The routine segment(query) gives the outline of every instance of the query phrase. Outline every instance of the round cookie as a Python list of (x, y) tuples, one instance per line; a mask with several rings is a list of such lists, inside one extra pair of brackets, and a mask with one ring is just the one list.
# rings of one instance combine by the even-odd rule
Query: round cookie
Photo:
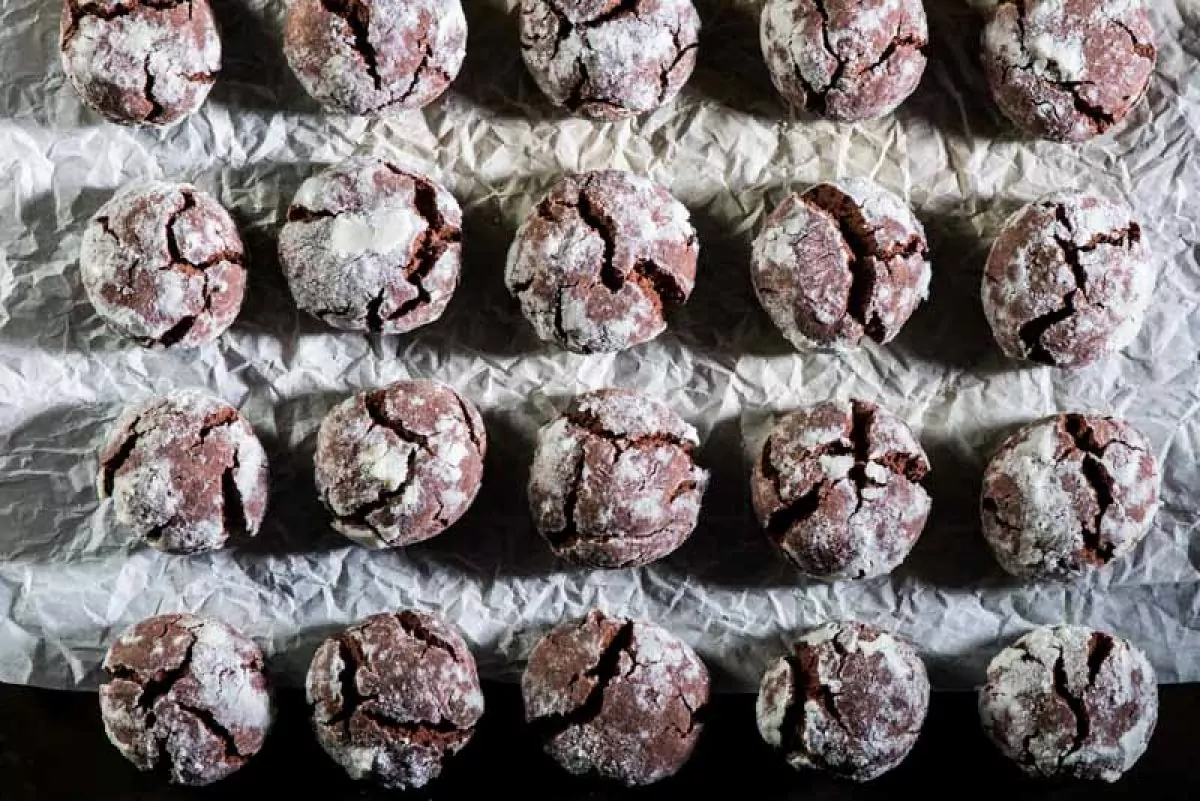
[(1149, 16), (1141, 0), (1004, 0), (996, 5), (983, 32), (983, 61), (993, 97), (1006, 117), (1027, 134), (1055, 141), (1080, 142), (1103, 133), (1123, 120), (1145, 95), (1158, 57)]
[(123, 335), (147, 347), (193, 348), (215, 340), (231, 326), (241, 309), (247, 281), (244, 248), (232, 217), (212, 196), (187, 184), (152, 182), (131, 185), (120, 191), (95, 214), (84, 233), (79, 259), (83, 287), (100, 317)]
[(905, 559), (923, 530), (931, 505), (930, 497), (920, 483), (930, 469), (927, 456), (906, 424), (881, 407), (863, 400), (821, 402), (785, 416), (772, 428), (752, 469), (751, 492), (755, 513), (768, 536), (803, 574), (822, 579), (860, 579), (888, 574)]
[(484, 700), (473, 656), (455, 628), (434, 615), (413, 611), (403, 612), (373, 615), (325, 641), (316, 651), (307, 674), (306, 691), (317, 739), (326, 752), (355, 780), (368, 779), (388, 789), (403, 790), (422, 788), (441, 774), (447, 762), (469, 742), (484, 711)]
[(835, 184), (819, 184), (802, 193), (792, 194), (772, 212), (752, 248), (751, 275), (758, 300), (785, 338), (797, 349), (853, 350), (868, 339), (883, 344), (894, 339), (919, 304), (928, 297), (931, 270), (924, 228), (898, 196), (865, 179), (851, 179)]
[(99, 693), (103, 725), (112, 744), (141, 771), (163, 771), (175, 784), (205, 786), (233, 774), (260, 750), (272, 722), (273, 710), (261, 651), (253, 642), (225, 623), (188, 614), (166, 614), (145, 620), (124, 631), (108, 651), (103, 662), (104, 676)]
[(687, 209), (663, 188), (648, 179), (622, 171), (599, 171), (566, 176), (542, 199), (518, 231), (509, 252), (505, 277), (507, 286), (541, 339), (555, 342), (576, 353), (616, 352), (649, 341), (666, 329), (666, 308), (685, 302), (693, 291), (699, 247)]
[(980, 716), (987, 735), (1024, 773), (1037, 778), (1115, 781), (1144, 754), (1157, 720), (1158, 698), (1155, 674), (1145, 655), (1121, 637), (1078, 626), (1059, 625), (1036, 628), (999, 653), (988, 666), (987, 682), (978, 695)]
[(232, 537), (251, 537), (257, 534), (265, 514), (269, 491), (266, 454), (248, 422), (232, 406), (203, 393), (187, 390), (155, 397), (126, 411), (115, 424), (101, 452), (97, 483), (101, 499), (113, 497), (117, 520), (150, 545), (167, 553), (188, 554), (220, 549)]
[(1154, 272), (1140, 226), (1126, 205), (1085, 193), (1059, 192), (1023, 207), (1006, 221), (989, 253), (982, 286), (983, 306), (994, 336), (1004, 352), (1011, 357), (1066, 368), (1084, 367), (1129, 345), (1141, 326), (1154, 286)]
[(1121, 419), (1083, 414), (1061, 414), (1032, 423), (1007, 439), (985, 470), (981, 507), (983, 532), (998, 561), (1009, 573), (1022, 578), (1070, 578), (1128, 555), (1147, 533), (1159, 506), (1159, 473), (1151, 445), (1141, 433)]
[(596, 568), (622, 568), (644, 565), (673, 552), (690, 536), (697, 522), (709, 474), (695, 464), (694, 453), (700, 442), (696, 431), (665, 405), (642, 394), (610, 388), (578, 396), (564, 414), (540, 430), (529, 483), (529, 495), (535, 526), (558, 556), (580, 566)]
[(760, 31), (761, 45), (774, 85), (789, 104), (841, 123), (873, 119), (892, 113), (917, 88), (927, 64), (924, 51), (928, 43), (927, 17), (921, 0), (768, 0), (762, 12)]
[(329, 112), (373, 116), (383, 116), (426, 106), (442, 95), (457, 76), (466, 54), (467, 24), (460, 0), (293, 0), (289, 7), (284, 30), (284, 51), (289, 64), (305, 90)]
[(440, 319), (457, 287), (461, 271), (462, 214), (458, 203), (448, 191), (432, 179), (373, 157), (354, 157), (329, 168), (306, 181), (296, 194), (280, 236), (279, 249), (282, 268), (297, 306), (333, 326), (343, 330), (393, 334), (406, 332)]
[(776, 661), (763, 675), (756, 707), (758, 726), (763, 739), (782, 754), (793, 768), (819, 770), (860, 782), (874, 779), (898, 766), (915, 746), (928, 710), (930, 686), (923, 662), (911, 644), (883, 630), (858, 622), (833, 622), (812, 630), (795, 642), (790, 653)]
[(651, 784), (676, 773), (687, 762), (702, 731), (702, 714), (709, 697), (709, 677), (703, 662), (687, 644), (655, 624), (610, 616), (594, 609), (584, 619), (555, 627), (533, 649), (521, 683), (527, 721), (549, 755), (571, 774), (596, 776), (631, 787)]
[(371, 548), (402, 547), (434, 537), (455, 523), (467, 510), (480, 489), (487, 441), (483, 422), (474, 404), (447, 386), (431, 381), (401, 381), (380, 389), (357, 394), (332, 409), (323, 420), (318, 433), (315, 461), (317, 493), (332, 516), (332, 526), (345, 537)]
[(198, 110), (206, 99), (221, 67), (221, 42), (209, 0), (64, 0), (60, 29), (61, 60), (66, 77), (86, 104), (108, 120), (123, 124), (141, 124), (164, 127), (178, 122)]
[(691, 0), (522, 0), (519, 11), (521, 46), (526, 66), (540, 89), (553, 104), (578, 115), (601, 121), (615, 121), (649, 112), (675, 99), (694, 69), (701, 21)]

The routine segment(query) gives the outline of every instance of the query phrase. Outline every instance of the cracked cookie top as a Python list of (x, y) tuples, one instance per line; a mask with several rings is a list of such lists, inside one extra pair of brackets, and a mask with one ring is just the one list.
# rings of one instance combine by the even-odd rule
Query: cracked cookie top
[(926, 669), (915, 649), (907, 642), (881, 629), (856, 622), (831, 622), (809, 632), (795, 642), (790, 652), (767, 670), (762, 679), (756, 707), (758, 726), (764, 741), (780, 751), (792, 767), (816, 769), (859, 782), (874, 779), (899, 765), (915, 745), (926, 717), (930, 691)]
[(999, 653), (988, 666), (987, 681), (979, 696), (979, 710), (984, 729), (997, 747), (1027, 774), (1039, 778), (1100, 780), (1112, 783), (1136, 763), (1146, 749), (1157, 720), (1158, 698), (1155, 674), (1145, 655), (1121, 637), (1078, 626), (1059, 625), (1036, 628)]
[(83, 235), (79, 266), (84, 288), (97, 313), (117, 331), (144, 346), (190, 348), (214, 341), (231, 326), (240, 311), (246, 287), (244, 247), (232, 217), (212, 196), (187, 184), (152, 182), (135, 184), (121, 190), (95, 214)]
[(1022, 208), (1006, 221), (989, 253), (982, 286), (983, 306), (995, 338), (1007, 356), (1065, 368), (1085, 367), (1127, 346), (1139, 331), (1154, 287), (1154, 271), (1141, 229), (1126, 205), (1085, 193), (1057, 192)]
[(825, 579), (857, 579), (887, 574), (905, 559), (923, 530), (932, 501), (920, 483), (930, 469), (926, 454), (906, 424), (883, 408), (854, 398), (848, 401), (826, 401), (786, 415), (773, 426), (752, 469), (751, 492), (755, 513), (768, 536), (792, 563), (809, 576)]
[(372, 616), (325, 641), (316, 651), (307, 674), (306, 690), (317, 738), (327, 753), (355, 780), (369, 779), (389, 789), (405, 790), (421, 788), (440, 775), (447, 761), (468, 743), (484, 710), (484, 701), (473, 657), (456, 628), (433, 615), (414, 610)]
[(926, 66), (925, 48), (928, 43), (927, 19), (921, 0), (768, 0), (761, 15), (760, 42), (775, 87), (790, 104), (839, 122), (850, 122), (877, 118), (891, 113), (917, 88)]
[(1003, 0), (995, 8), (983, 34), (983, 60), (992, 93), (1002, 112), (1018, 127), (1032, 135), (1056, 141), (1079, 142), (1103, 133), (1124, 119), (1145, 94), (1157, 60), (1153, 29), (1142, 0)]
[(225, 623), (188, 614), (167, 614), (142, 621), (123, 632), (107, 652), (102, 665), (105, 677), (98, 692), (105, 733), (122, 754), (142, 771), (161, 771), (177, 784), (200, 786), (228, 777), (260, 750), (274, 715), (261, 652), (253, 642)]
[(466, 54), (467, 24), (460, 0), (292, 0), (285, 23), (284, 50), (290, 66), (305, 89), (330, 112), (378, 116), (424, 107), (442, 95), (457, 76)]
[(687, 209), (663, 188), (646, 178), (621, 171), (598, 171), (566, 176), (541, 200), (518, 231), (509, 252), (505, 277), (508, 288), (541, 338), (578, 353), (616, 352), (647, 342), (665, 330), (667, 308), (687, 301), (694, 286), (699, 247)]
[(852, 350), (868, 339), (883, 344), (895, 338), (916, 308), (928, 295), (931, 272), (925, 231), (904, 200), (867, 179), (850, 179), (834, 184), (819, 184), (802, 193), (794, 193), (772, 212), (752, 248), (751, 274), (757, 298), (777, 328), (796, 349)]
[(204, 103), (221, 67), (221, 43), (209, 0), (64, 0), (60, 29), (61, 60), (65, 74), (85, 103), (108, 120), (119, 123), (170, 126), (195, 112)]
[(699, 443), (697, 432), (665, 405), (642, 394), (626, 390), (606, 389), (578, 396), (564, 414), (540, 430), (528, 488), (535, 526), (557, 555), (576, 564), (597, 568), (623, 568), (647, 564), (674, 551), (690, 536), (697, 522), (709, 474), (695, 463), (694, 452)]
[(521, 683), (526, 718), (548, 753), (569, 773), (596, 776), (630, 786), (646, 785), (675, 774), (686, 763), (701, 733), (703, 712), (709, 697), (709, 677), (703, 662), (686, 643), (654, 624), (612, 616), (595, 609), (582, 619), (555, 627), (533, 649)]
[(341, 534), (367, 547), (377, 548), (405, 546), (434, 537), (456, 522), (467, 510), (480, 489), (487, 444), (484, 424), (475, 405), (449, 387), (432, 381), (401, 381), (380, 389), (357, 394), (335, 407), (323, 420), (318, 433), (316, 456), (316, 485), (322, 501), (332, 516), (332, 525)]
[(338, 329), (393, 334), (407, 332), (441, 318), (457, 287), (461, 270), (461, 209), (452, 195), (433, 179), (374, 157), (353, 157), (327, 169), (304, 182), (294, 198), (279, 239), (280, 260), (296, 305)]
[(1102, 567), (1132, 551), (1149, 530), (1159, 505), (1159, 472), (1151, 446), (1144, 436), (1125, 421), (1096, 415), (1061, 414), (1035, 422), (1019, 431), (1003, 444), (985, 471), (981, 505), (983, 532), (999, 562), (1009, 573), (1024, 578), (1070, 578), (1094, 567)]
[(649, 112), (673, 100), (690, 77), (695, 64), (701, 20), (691, 0), (522, 0), (520, 7), (521, 48), (526, 65), (541, 90), (551, 102), (575, 114), (598, 120), (613, 121)]
[(101, 452), (97, 481), (100, 498), (114, 498), (117, 519), (150, 545), (165, 552), (185, 554), (222, 548), (231, 537), (254, 536), (263, 521), (268, 499), (269, 485), (266, 455), (249, 423), (231, 406), (204, 393), (188, 390), (155, 397), (126, 411), (116, 423)]

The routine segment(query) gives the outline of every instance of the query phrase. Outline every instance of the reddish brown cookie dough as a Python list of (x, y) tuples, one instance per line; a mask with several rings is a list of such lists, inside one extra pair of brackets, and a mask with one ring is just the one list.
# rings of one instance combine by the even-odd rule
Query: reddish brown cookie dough
[(116, 330), (144, 346), (192, 348), (215, 340), (232, 325), (242, 306), (246, 284), (244, 248), (232, 217), (212, 196), (187, 184), (154, 182), (131, 185), (118, 193), (95, 214), (84, 233), (80, 257), (82, 284), (98, 314)]
[(1032, 135), (1056, 141), (1077, 142), (1099, 135), (1123, 120), (1146, 93), (1157, 57), (1149, 15), (1140, 0), (1003, 0), (994, 9), (983, 35), (983, 60), (993, 96), (1003, 113), (1018, 127)]
[(926, 66), (924, 50), (928, 43), (927, 19), (921, 0), (768, 0), (761, 16), (760, 42), (775, 87), (790, 104), (843, 123), (871, 119), (891, 113), (917, 88)]
[(266, 455), (248, 422), (232, 406), (196, 391), (177, 391), (148, 401), (130, 409), (116, 423), (100, 455), (100, 468), (97, 481), (100, 498), (114, 498), (116, 518), (151, 546), (170, 553), (187, 554), (222, 548), (231, 537), (255, 536), (265, 515), (269, 490)]
[(457, 287), (461, 270), (461, 209), (452, 194), (432, 179), (373, 157), (355, 157), (331, 167), (306, 181), (297, 193), (280, 236), (280, 259), (296, 305), (338, 329), (393, 334), (407, 332), (441, 318)]
[(1102, 567), (1132, 551), (1149, 530), (1159, 505), (1159, 474), (1153, 451), (1146, 438), (1129, 424), (1116, 418), (1079, 414), (1060, 414), (1031, 424), (1006, 440), (985, 470), (981, 507), (983, 532), (998, 561), (1009, 572), (1021, 578), (1070, 578), (1095, 567)]
[(227, 624), (186, 614), (167, 614), (142, 621), (122, 633), (106, 654), (103, 664), (105, 678), (100, 688), (100, 705), (105, 730), (111, 742), (141, 771), (162, 771), (176, 784), (204, 786), (231, 775), (260, 750), (272, 721), (273, 713), (262, 653), (254, 643)]
[(688, 760), (702, 730), (701, 717), (709, 696), (709, 676), (703, 663), (688, 645), (658, 626), (592, 611), (582, 620), (561, 625), (549, 632), (534, 648), (521, 681), (526, 718), (552, 758), (572, 774), (593, 775), (629, 786), (646, 785), (675, 774)]
[(899, 765), (915, 745), (927, 714), (930, 688), (924, 664), (912, 645), (883, 630), (857, 622), (828, 623), (799, 638), (788, 654), (777, 661), (763, 676), (757, 702), (758, 729), (766, 742), (780, 751), (792, 767), (815, 769), (860, 782), (874, 779)]
[(480, 489), (487, 443), (483, 421), (474, 405), (447, 386), (431, 381), (401, 381), (380, 389), (354, 395), (333, 409), (323, 420), (318, 435), (316, 457), (316, 484), (322, 501), (332, 516), (332, 525), (341, 534), (367, 547), (377, 548), (405, 546), (434, 537), (456, 522), (467, 510)]
[(68, 80), (88, 106), (111, 121), (124, 124), (171, 125), (194, 113), (205, 101), (221, 67), (221, 43), (209, 0), (64, 0), (60, 30), (61, 61)]
[(1078, 626), (1059, 625), (1037, 628), (998, 654), (989, 665), (986, 684), (979, 693), (979, 710), (984, 729), (995, 745), (1027, 775), (1039, 778), (1115, 781), (1144, 754), (1157, 720), (1158, 698), (1155, 674), (1145, 655), (1121, 637)]
[(660, 186), (643, 177), (620, 171), (600, 171), (567, 176), (544, 197), (517, 233), (507, 258), (506, 283), (540, 338), (579, 353), (615, 352), (649, 341), (666, 329), (666, 308), (687, 301), (694, 286), (699, 245), (686, 208)]
[(1064, 192), (1051, 195), (1019, 209), (1004, 225), (989, 254), (982, 287), (984, 309), (995, 338), (1007, 355), (1064, 368), (1083, 367), (1125, 347), (1139, 331), (1154, 287), (1154, 272), (1140, 227), (1127, 206), (1094, 195)]
[(753, 504), (761, 526), (789, 560), (807, 575), (825, 579), (859, 579), (888, 574), (906, 558), (922, 531), (930, 511), (931, 499), (920, 483), (929, 470), (928, 458), (907, 425), (889, 412), (869, 402), (854, 399), (846, 402), (827, 401), (786, 415), (773, 427), (754, 465), (751, 486)]
[(382, 116), (428, 105), (442, 95), (457, 76), (466, 54), (467, 25), (460, 0), (293, 0), (285, 22), (284, 51), (292, 70), (307, 91), (330, 112), (361, 115)]
[(797, 349), (851, 350), (869, 339), (881, 344), (890, 342), (928, 294), (931, 272), (924, 229), (903, 200), (869, 180), (852, 179), (835, 184), (820, 184), (788, 197), (769, 217), (753, 246), (751, 272), (757, 297), (777, 328)]
[(643, 565), (671, 553), (690, 536), (696, 525), (709, 474), (695, 463), (694, 452), (699, 443), (696, 431), (665, 405), (635, 392), (611, 389), (579, 395), (563, 415), (540, 430), (528, 488), (535, 526), (558, 556), (579, 565), (597, 568), (621, 568)]

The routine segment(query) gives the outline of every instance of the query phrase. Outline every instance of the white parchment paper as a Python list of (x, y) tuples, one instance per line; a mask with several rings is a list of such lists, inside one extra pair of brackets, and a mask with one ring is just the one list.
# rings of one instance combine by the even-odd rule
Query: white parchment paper
[[(521, 64), (512, 0), (465, 0), (471, 34), (467, 62), (452, 92), (430, 109), (382, 124), (324, 115), (302, 93), (282, 59), (280, 0), (213, 0), (224, 34), (226, 67), (204, 111), (169, 132), (129, 130), (102, 122), (79, 103), (57, 66), (58, 4), (49, 0), (0, 1), (0, 669), (0, 680), (58, 687), (93, 687), (104, 648), (123, 627), (157, 612), (187, 610), (224, 619), (263, 643), (283, 681), (298, 682), (317, 642), (332, 630), (374, 612), (410, 605), (439, 612), (463, 628), (487, 677), (511, 678), (543, 629), (595, 606), (659, 621), (697, 646), (725, 689), (753, 689), (766, 663), (796, 631), (831, 618), (854, 617), (892, 628), (917, 642), (941, 688), (977, 684), (989, 655), (1032, 625), (1066, 620), (1114, 630), (1147, 650), (1163, 681), (1200, 680), (1200, 548), (1194, 543), (1199, 467), (1200, 341), (1200, 207), (1200, 1), (1151, 0), (1161, 56), (1148, 100), (1118, 132), (1082, 148), (1023, 141), (992, 110), (977, 57), (980, 19), (963, 0), (927, 0), (935, 46), (922, 86), (892, 119), (855, 126), (791, 120), (770, 86), (757, 44), (757, 1), (699, 1), (705, 25), (697, 71), (679, 102), (639, 120), (607, 125), (564, 117), (541, 99)], [(503, 258), (513, 231), (540, 194), (563, 172), (603, 167), (637, 170), (663, 183), (691, 208), (703, 246), (697, 290), (659, 341), (620, 355), (579, 357), (539, 343), (502, 287)], [(372, 338), (331, 331), (292, 307), (274, 255), (276, 233), (294, 189), (312, 172), (357, 150), (383, 152), (431, 172), (453, 190), (466, 209), (464, 281), (445, 318), (412, 336)], [(912, 424), (932, 457), (933, 517), (909, 561), (888, 578), (824, 585), (798, 577), (766, 544), (749, 511), (747, 449), (774, 411), (851, 393), (881, 402)], [(556, 561), (530, 527), (524, 492), (533, 434), (575, 392), (611, 384), (658, 394), (701, 429), (701, 459), (714, 473), (699, 531), (676, 555), (645, 569), (604, 573), (571, 569)], [(794, 188), (842, 176), (870, 176), (910, 199), (929, 230), (934, 268), (932, 295), (894, 344), (845, 357), (793, 353), (754, 301), (748, 278), (749, 244), (765, 213)], [(990, 339), (978, 294), (989, 239), (1017, 204), (1062, 187), (1088, 188), (1124, 199), (1136, 209), (1157, 255), (1159, 278), (1147, 322), (1133, 346), (1101, 366), (1071, 374), (1006, 361)], [(1164, 503), (1153, 530), (1132, 557), (1076, 584), (1017, 584), (1002, 575), (978, 533), (977, 496), (986, 459), (1012, 427), (1057, 410), (1093, 410), (1126, 415), (1150, 437), (1162, 462)], [(311, 456), (321, 415), (346, 394), (406, 377), (442, 379), (472, 397), (484, 409), (491, 446), (483, 493), (467, 517), (442, 537), (396, 553), (367, 552), (330, 533), (313, 491)], [(191, 180), (216, 193), (238, 218), (254, 261), (245, 309), (220, 343), (185, 354), (148, 351), (122, 341), (100, 322), (83, 294), (76, 259), (85, 222), (119, 185), (145, 177)], [(95, 496), (96, 449), (122, 405), (175, 387), (204, 387), (243, 408), (267, 446), (273, 470), (273, 505), (261, 537), (251, 547), (189, 558), (165, 556), (130, 542)]]

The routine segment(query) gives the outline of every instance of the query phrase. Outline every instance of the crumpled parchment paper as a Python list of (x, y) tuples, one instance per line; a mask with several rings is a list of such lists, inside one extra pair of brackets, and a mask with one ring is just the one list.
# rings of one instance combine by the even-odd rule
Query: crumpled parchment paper
[[(264, 644), (284, 681), (299, 682), (316, 643), (333, 630), (376, 611), (412, 606), (440, 612), (464, 630), (487, 677), (511, 678), (545, 627), (596, 606), (658, 621), (696, 645), (725, 689), (749, 690), (792, 633), (831, 618), (853, 617), (892, 628), (916, 641), (941, 688), (975, 685), (994, 651), (1033, 625), (1067, 620), (1117, 631), (1148, 651), (1162, 681), (1200, 680), (1200, 545), (1193, 543), (1200, 444), (1200, 318), (1200, 210), (1200, 1), (1153, 0), (1160, 59), (1148, 99), (1117, 133), (1079, 148), (1024, 140), (991, 107), (978, 59), (979, 12), (960, 0), (926, 0), (934, 43), (921, 89), (890, 119), (854, 126), (790, 119), (770, 85), (757, 43), (757, 1), (699, 1), (705, 25), (697, 71), (680, 101), (638, 120), (606, 125), (565, 117), (547, 105), (523, 71), (511, 0), (466, 0), (471, 42), (464, 71), (447, 98), (424, 111), (380, 124), (322, 114), (298, 87), (281, 54), (281, 0), (212, 0), (224, 29), (225, 69), (203, 112), (168, 132), (130, 130), (105, 123), (80, 105), (57, 65), (58, 2), (11, 0), (0, 5), (0, 495), (0, 680), (56, 687), (94, 687), (104, 649), (122, 628), (156, 612), (187, 610), (224, 619)], [(513, 231), (541, 193), (563, 172), (602, 167), (633, 169), (662, 182), (691, 208), (703, 249), (696, 293), (659, 341), (619, 355), (580, 357), (538, 342), (502, 286), (503, 259)], [(357, 150), (381, 152), (428, 171), (450, 186), (465, 208), (466, 262), (462, 286), (444, 319), (410, 336), (379, 338), (334, 332), (292, 307), (274, 254), (276, 234), (291, 196), (305, 176)], [(881, 402), (915, 427), (932, 458), (933, 517), (910, 559), (889, 578), (825, 585), (801, 578), (769, 548), (749, 513), (747, 455), (775, 411), (851, 393)], [(534, 432), (576, 392), (609, 385), (635, 387), (660, 396), (702, 430), (701, 461), (714, 472), (699, 531), (677, 554), (645, 569), (604, 573), (571, 569), (556, 561), (531, 529), (524, 491)], [(895, 343), (846, 356), (793, 353), (756, 304), (748, 280), (749, 243), (766, 213), (792, 189), (842, 176), (870, 176), (911, 200), (928, 229), (934, 267), (932, 294)], [(1006, 361), (990, 338), (978, 296), (988, 241), (1016, 205), (1061, 187), (1091, 188), (1133, 204), (1157, 256), (1159, 276), (1147, 323), (1132, 346), (1103, 365), (1072, 374)], [(978, 533), (977, 500), (983, 467), (1001, 438), (1019, 424), (1056, 410), (1095, 410), (1127, 416), (1150, 437), (1164, 468), (1163, 505), (1152, 531), (1132, 557), (1075, 584), (1020, 584), (1003, 576)], [(465, 520), (432, 542), (396, 552), (367, 552), (329, 532), (312, 487), (314, 432), (326, 410), (349, 393), (406, 377), (445, 380), (477, 401), (485, 412), (491, 446), (483, 493)], [(216, 193), (238, 218), (254, 262), (245, 309), (232, 331), (213, 346), (183, 354), (149, 351), (120, 340), (97, 319), (81, 287), (76, 257), (85, 222), (118, 186), (144, 177), (191, 180)], [(269, 449), (274, 503), (261, 537), (249, 547), (189, 558), (167, 556), (130, 542), (95, 493), (96, 450), (123, 404), (176, 387), (204, 387), (243, 408)]]

